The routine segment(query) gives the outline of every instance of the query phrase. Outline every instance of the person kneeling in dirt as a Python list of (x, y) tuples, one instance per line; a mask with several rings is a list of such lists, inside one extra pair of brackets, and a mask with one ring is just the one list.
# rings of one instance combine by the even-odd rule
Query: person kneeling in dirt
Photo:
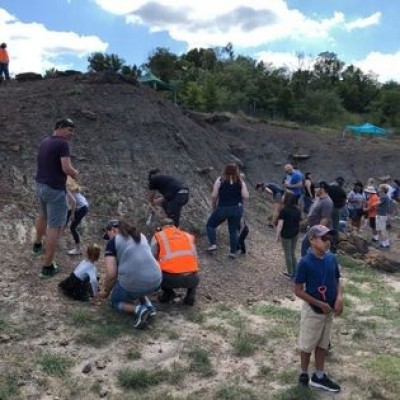
[(100, 252), (100, 245), (92, 244), (87, 247), (87, 259), (81, 261), (74, 271), (70, 275), (70, 276), (59, 283), (59, 287), (65, 295), (76, 300), (84, 301), (88, 301), (90, 296), (92, 296), (94, 301), (98, 300), (98, 290), (99, 288), (96, 267), (94, 263), (99, 260)]
[[(103, 238), (108, 241), (105, 252), (105, 278), (102, 291), (99, 295), (103, 298), (107, 298), (111, 291), (111, 306), (118, 311), (134, 314), (136, 318), (133, 326), (138, 329), (143, 329), (147, 326), (148, 318), (156, 314), (156, 310), (150, 301), (146, 296), (156, 292), (159, 288), (162, 280), (162, 274), (158, 263), (151, 252), (149, 244), (146, 238), (139, 230), (136, 226), (124, 221), (110, 220), (106, 227), (106, 231)], [(139, 306), (134, 304), (135, 300), (139, 300)]]
[(159, 262), (163, 274), (163, 278), (161, 286), (162, 291), (158, 298), (161, 303), (167, 303), (173, 300), (176, 296), (174, 289), (179, 288), (187, 288), (187, 293), (183, 301), (184, 304), (194, 306), (196, 294), (196, 289), (199, 283), (198, 269), (199, 270), (197, 254), (194, 236), (174, 226), (173, 219), (166, 218), (161, 223), (162, 228), (155, 234), (151, 241), (151, 248), (154, 255)]

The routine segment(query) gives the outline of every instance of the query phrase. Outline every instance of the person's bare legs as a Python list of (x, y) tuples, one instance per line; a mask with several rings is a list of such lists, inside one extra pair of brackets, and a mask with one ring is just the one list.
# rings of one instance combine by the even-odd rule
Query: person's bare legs
[(315, 349), (314, 355), (315, 357), (315, 366), (317, 371), (323, 371), (324, 369), (324, 365), (326, 353), (326, 350), (317, 346)]
[(62, 227), (47, 227), (46, 234), (46, 248), (44, 262), (44, 266), (48, 266), (52, 265), (56, 249), (58, 242), (62, 229)]
[(47, 217), (43, 214), (39, 214), (39, 215), (36, 221), (36, 234), (35, 243), (38, 244), (42, 244), (43, 236), (47, 235), (46, 234), (47, 222)]
[(303, 371), (307, 371), (309, 367), (311, 354), (312, 353), (308, 353), (301, 351), (300, 355), (301, 369)]

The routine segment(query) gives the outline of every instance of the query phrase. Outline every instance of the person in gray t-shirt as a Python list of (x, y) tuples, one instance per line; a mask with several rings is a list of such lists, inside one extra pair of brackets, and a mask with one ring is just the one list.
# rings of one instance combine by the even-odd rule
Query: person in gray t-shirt
[[(309, 211), (307, 222), (308, 222), (308, 229), (313, 226), (318, 225), (323, 225), (331, 229), (333, 225), (332, 220), (333, 202), (328, 195), (329, 185), (326, 181), (322, 181), (315, 185), (315, 191), (316, 199), (313, 203)], [(307, 232), (302, 241), (301, 246), (301, 256), (305, 255), (310, 247), (310, 243), (307, 234)], [(336, 244), (336, 240), (333, 240), (334, 244)]]
[[(114, 309), (136, 315), (135, 328), (142, 329), (147, 325), (148, 317), (156, 315), (156, 310), (150, 301), (147, 296), (157, 291), (161, 284), (162, 279), (162, 275), (160, 267), (153, 255), (149, 244), (146, 238), (135, 226), (123, 221), (111, 220), (107, 225), (104, 239), (108, 241), (105, 253), (106, 269), (106, 274), (103, 288), (100, 295), (104, 298), (108, 297), (111, 291), (111, 304)], [(139, 300), (139, 305), (135, 306), (135, 300)]]

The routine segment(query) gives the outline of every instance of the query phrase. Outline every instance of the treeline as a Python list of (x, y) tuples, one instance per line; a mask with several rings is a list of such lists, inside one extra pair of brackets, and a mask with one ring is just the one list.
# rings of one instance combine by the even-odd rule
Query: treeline
[(179, 104), (190, 109), (209, 112), (220, 111), (242, 111), (248, 114), (271, 119), (281, 119), (295, 121), (304, 124), (322, 124), (326, 126), (339, 126), (348, 123), (370, 122), (392, 128), (400, 126), (400, 84), (393, 81), (381, 85), (373, 73), (366, 73), (352, 65), (346, 66), (335, 53), (327, 51), (319, 54), (312, 66), (304, 68), (306, 60), (303, 54), (298, 54), (298, 68), (293, 71), (283, 68), (276, 68), (272, 64), (235, 54), (232, 44), (220, 48), (195, 48), (179, 56), (164, 48), (156, 48), (148, 58), (146, 63), (139, 67), (126, 65), (124, 60), (113, 54), (94, 53), (88, 58), (89, 70), (96, 71), (107, 69), (138, 77), (150, 71), (159, 78), (175, 88), (175, 97)]

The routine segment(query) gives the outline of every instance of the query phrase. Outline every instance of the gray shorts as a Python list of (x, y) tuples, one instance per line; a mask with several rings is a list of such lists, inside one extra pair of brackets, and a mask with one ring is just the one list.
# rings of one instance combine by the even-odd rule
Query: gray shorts
[(62, 227), (66, 224), (67, 212), (68, 210), (66, 198), (66, 194), (65, 190), (60, 190), (54, 189), (45, 184), (37, 183), (36, 189), (36, 193), (38, 197), (41, 209), (42, 214), (46, 216), (47, 222), (47, 226), (51, 228), (58, 228)]

